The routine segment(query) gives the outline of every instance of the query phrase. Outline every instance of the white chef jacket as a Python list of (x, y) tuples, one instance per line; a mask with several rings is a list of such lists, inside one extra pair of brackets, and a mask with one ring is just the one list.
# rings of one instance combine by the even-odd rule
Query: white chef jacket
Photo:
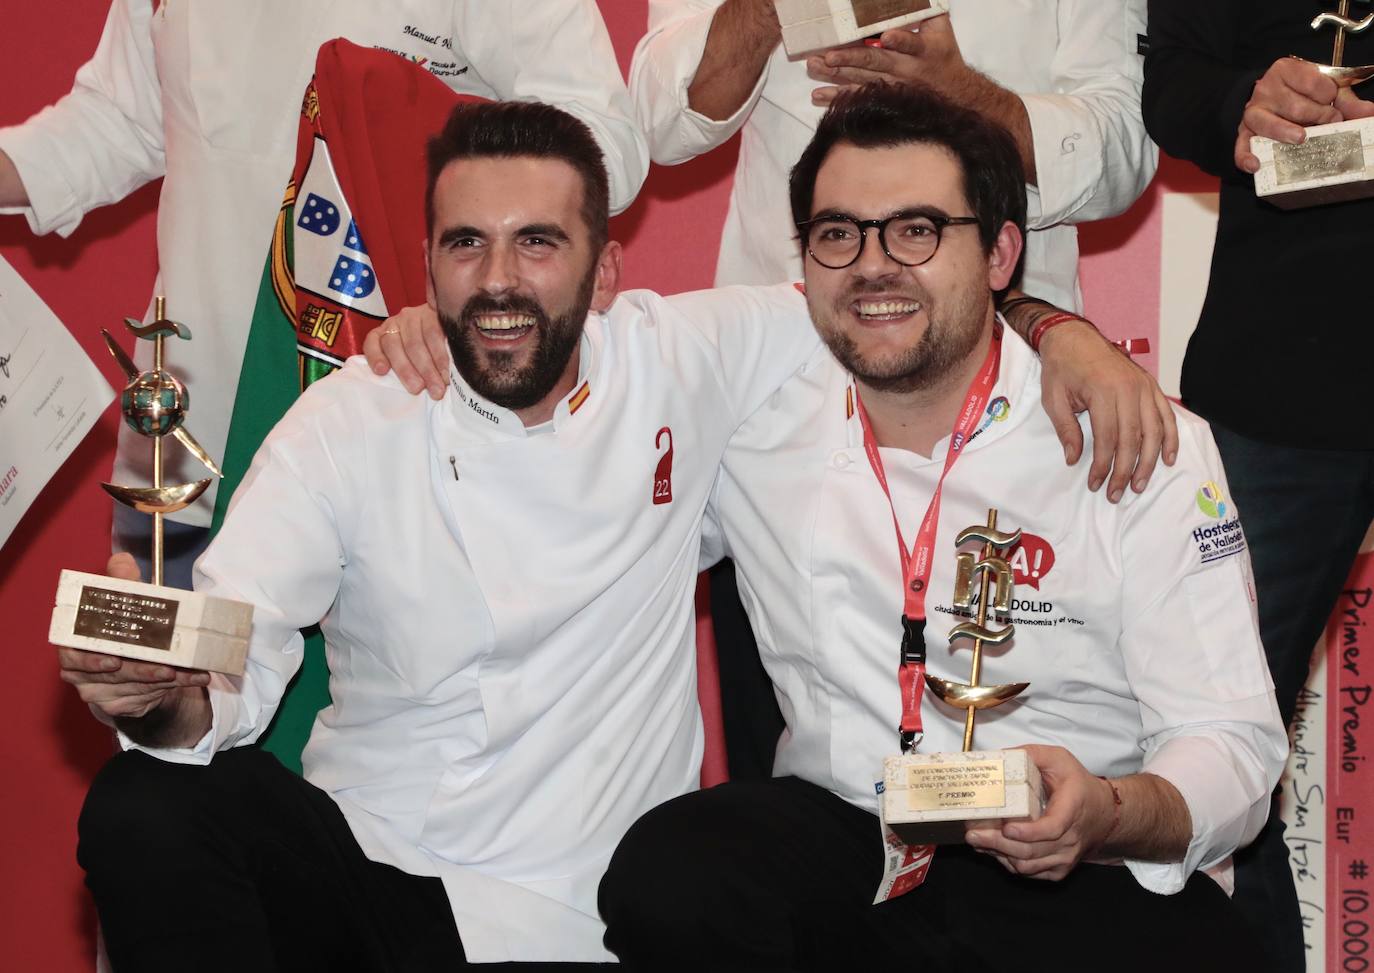
[[(1142, 58), (1137, 52), (1138, 37), (1145, 34), (1146, 0), (950, 0), (950, 15), (965, 61), (1022, 98), (1030, 118), (1039, 186), (1028, 186), (1029, 222), (1023, 288), (1063, 307), (1082, 310), (1077, 277), (1077, 233), (1072, 224), (1113, 216), (1127, 209), (1147, 187), (1157, 164), (1157, 149), (1145, 132), (1141, 114)], [(650, 31), (637, 48), (630, 74), (631, 97), (655, 162), (674, 165), (715, 148), (742, 129), (740, 152), (718, 260), (716, 283), (769, 283), (800, 278), (802, 269), (788, 202), (788, 176), (824, 111), (811, 104), (811, 92), (822, 83), (808, 79), (804, 60), (790, 61), (779, 44), (749, 98), (731, 118), (716, 122), (688, 108), (687, 92), (701, 58), (718, 0), (650, 0)]]
[[(301, 95), (313, 72), (319, 45), (337, 36), (412, 56), (457, 91), (489, 98), (541, 99), (572, 112), (589, 125), (606, 155), (613, 210), (627, 208), (645, 177), (649, 161), (595, 0), (541, 0), (539, 17), (530, 17), (520, 4), (454, 0), (346, 0), (238, 0), (228, 3), (163, 0), (155, 14), (152, 0), (113, 0), (103, 36), (92, 59), (79, 70), (71, 93), (20, 126), (0, 130), (0, 146), (16, 164), (32, 205), (23, 211), (35, 233), (72, 233), (83, 214), (165, 174), (158, 211), (159, 278), (154, 292), (167, 295), (170, 315), (190, 326), (194, 339), (168, 348), (168, 366), (192, 389), (191, 429), (212, 456), (222, 459), (255, 299), (276, 216), (294, 162)], [(122, 425), (113, 481), (133, 485), (151, 483), (151, 453), (146, 441)], [(200, 479), (204, 469), (183, 449), (168, 452), (168, 482)], [(201, 500), (172, 519), (208, 527), (216, 488), (213, 484)], [(150, 368), (151, 343), (139, 341), (134, 359)], [(111, 323), (124, 313), (111, 308)]]
[[(985, 750), (1037, 743), (1065, 746), (1094, 774), (1117, 776), (1148, 770), (1175, 785), (1191, 811), (1193, 836), (1181, 863), (1126, 862), (1142, 887), (1173, 893), (1200, 867), (1229, 885), (1228, 856), (1263, 825), (1288, 746), (1258, 633), (1248, 555), (1217, 451), (1205, 422), (1179, 409), (1180, 450), (1176, 465), (1157, 469), (1144, 495), (1129, 492), (1115, 505), (1086, 488), (1086, 462), (1068, 468), (1040, 398), (1040, 363), (1021, 339), (1008, 331), (988, 412), (945, 481), (927, 604), (925, 637), (931, 674), (966, 684), (973, 654), (966, 639), (951, 649), (946, 633), (967, 617), (952, 609), (956, 533), (999, 509), (998, 528), (1034, 534), (1010, 560), (1017, 573), (1009, 648), (985, 650), (982, 684), (1030, 682), (1017, 699), (979, 714), (973, 746)], [(721, 537), (737, 564), (740, 589), (787, 724), (774, 772), (803, 777), (874, 813), (883, 758), (898, 753), (899, 692), (897, 677), (904, 586), (892, 513), (864, 451), (860, 419), (847, 416), (848, 376), (823, 347), (731, 440), (708, 518), (706, 559), (720, 555)], [(926, 458), (897, 448), (881, 451), (904, 538), (912, 544), (946, 459), (948, 436)], [(924, 693), (922, 752), (961, 751), (964, 716)], [(1198, 492), (1211, 483), (1223, 500), (1209, 515)]]
[(213, 729), (192, 749), (151, 751), (167, 760), (205, 764), (217, 750), (256, 740), (301, 662), (301, 627), (323, 619), (332, 703), (318, 717), (302, 759), (307, 779), (332, 794), (368, 857), (414, 873), (443, 877), (469, 959), (608, 959), (596, 907), (596, 887), (619, 838), (643, 811), (698, 786), (704, 738), (696, 698), (693, 605), (704, 507), (728, 436), (818, 345), (800, 294), (785, 286), (674, 296), (632, 291), (587, 321), (578, 387), (557, 407), (550, 426), (529, 433), (514, 414), (476, 395), (453, 370), (451, 393), (437, 403), (372, 374), (361, 357), (307, 390), (268, 437), (232, 502), (224, 527), (196, 567), (196, 589), (256, 606), (247, 670), (241, 679), (212, 676)]

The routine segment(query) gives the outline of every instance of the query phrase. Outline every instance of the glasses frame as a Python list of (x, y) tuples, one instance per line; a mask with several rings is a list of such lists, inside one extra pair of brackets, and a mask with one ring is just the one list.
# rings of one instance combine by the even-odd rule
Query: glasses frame
[[(859, 228), (860, 244), (854, 255), (848, 262), (838, 265), (829, 264), (817, 256), (808, 243), (805, 250), (820, 266), (835, 270), (848, 268), (860, 259), (869, 238), (867, 230), (877, 228), (879, 244), (886, 256), (894, 262), (905, 267), (921, 266), (933, 259), (939, 249), (945, 229), (950, 226), (979, 224), (978, 218), (971, 216), (952, 217), (932, 215), (924, 213), (901, 212), (882, 219), (861, 220), (842, 214), (823, 215), (795, 224), (803, 240), (807, 240), (809, 227), (822, 222), (847, 221)], [(922, 218), (929, 220), (935, 227), (936, 236), (935, 245), (927, 257), (914, 263), (909, 263), (896, 257), (888, 247), (885, 234), (888, 225), (892, 220)]]

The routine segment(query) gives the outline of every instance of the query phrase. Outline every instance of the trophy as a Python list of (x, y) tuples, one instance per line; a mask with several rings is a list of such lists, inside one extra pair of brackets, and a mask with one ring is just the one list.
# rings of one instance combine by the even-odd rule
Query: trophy
[(789, 58), (798, 58), (812, 52), (854, 42), (948, 12), (948, 0), (774, 0), (775, 10), (781, 27), (783, 45)]
[[(1374, 196), (1374, 119), (1364, 118), (1308, 127), (1305, 142), (1295, 146), (1258, 135), (1251, 139), (1251, 151), (1260, 161), (1261, 167), (1255, 176), (1256, 195), (1285, 210)], [(1357, 21), (1349, 16), (1352, 0), (1339, 0), (1338, 11), (1319, 14), (1311, 23), (1313, 31), (1334, 25), (1336, 32), (1331, 65), (1316, 65), (1320, 72), (1341, 87), (1352, 87), (1374, 77), (1374, 65), (1348, 67), (1343, 65), (1346, 33), (1361, 33), (1374, 24), (1374, 12)]]
[(116, 501), (153, 516), (152, 584), (68, 570), (62, 570), (48, 639), (54, 644), (177, 667), (214, 671), (235, 675), (242, 674), (251, 630), (252, 605), (163, 586), (163, 517), (193, 503), (212, 482), (212, 478), (170, 486), (163, 484), (163, 439), (170, 434), (217, 477), (224, 474), (183, 424), (190, 400), (185, 386), (163, 368), (164, 342), (170, 336), (189, 341), (191, 332), (182, 324), (166, 319), (164, 297), (155, 299), (155, 321), (146, 326), (128, 317), (124, 322), (136, 337), (154, 341), (154, 368), (142, 373), (106, 330), (102, 332), (108, 348), (130, 380), (121, 394), (120, 407), (125, 420), (136, 432), (153, 440), (153, 486), (129, 487), (102, 482), (102, 486)]
[(963, 751), (955, 753), (906, 754), (885, 759), (881, 810), (884, 822), (907, 844), (962, 843), (967, 822), (1038, 818), (1046, 801), (1039, 771), (1024, 749), (977, 751), (972, 749), (976, 714), (1012, 699), (1028, 687), (1028, 682), (981, 686), (983, 646), (1005, 644), (1015, 633), (1011, 624), (995, 630), (987, 627), (991, 616), (1009, 614), (1012, 598), (1012, 570), (1002, 553), (1020, 542), (1021, 530), (1009, 533), (997, 530), (997, 510), (990, 510), (986, 524), (967, 527), (956, 537), (956, 547), (975, 540), (984, 543), (980, 558), (966, 552), (957, 555), (954, 607), (967, 611), (974, 607), (974, 585), (979, 584), (975, 620), (958, 624), (949, 633), (950, 644), (971, 639), (974, 656), (969, 684), (951, 682), (927, 673), (924, 679), (934, 694), (947, 705), (964, 711)]

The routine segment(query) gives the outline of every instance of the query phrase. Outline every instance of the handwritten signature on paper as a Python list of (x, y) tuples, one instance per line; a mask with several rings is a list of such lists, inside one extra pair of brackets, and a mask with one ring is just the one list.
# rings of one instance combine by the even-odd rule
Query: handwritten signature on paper
[(6, 355), (0, 356), (0, 373), (3, 373), (5, 378), (11, 378), (10, 373), (9, 364), (13, 354), (8, 354)]

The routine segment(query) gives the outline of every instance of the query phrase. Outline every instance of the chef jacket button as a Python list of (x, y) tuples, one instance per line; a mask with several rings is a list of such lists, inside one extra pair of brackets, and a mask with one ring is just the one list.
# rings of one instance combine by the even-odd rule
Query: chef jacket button
[(836, 452), (832, 459), (832, 464), (835, 469), (840, 470), (846, 469), (850, 465), (851, 459), (845, 452)]

